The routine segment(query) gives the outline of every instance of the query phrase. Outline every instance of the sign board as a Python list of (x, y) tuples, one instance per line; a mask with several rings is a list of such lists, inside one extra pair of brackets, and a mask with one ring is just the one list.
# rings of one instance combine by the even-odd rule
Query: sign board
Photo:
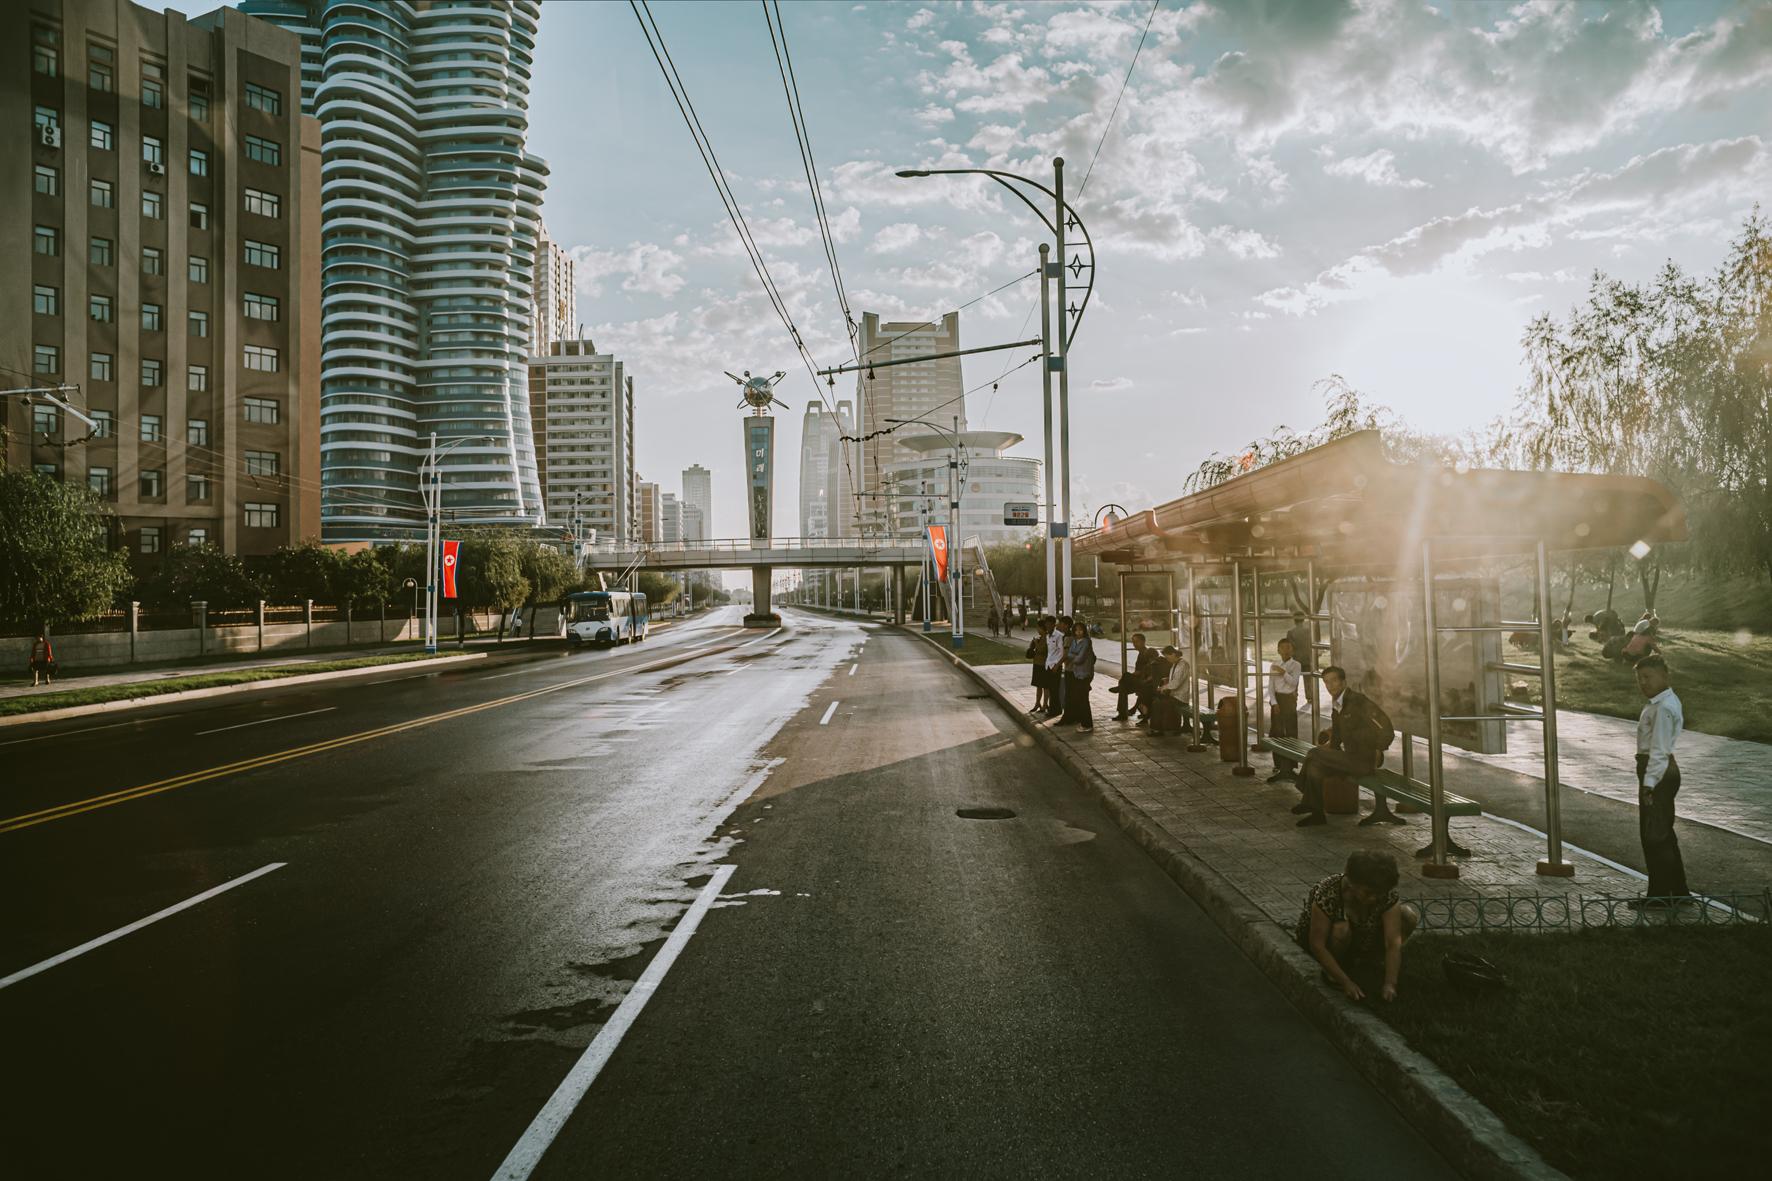
[(773, 418), (766, 415), (744, 417), (742, 424), (745, 447), (745, 465), (750, 539), (756, 548), (767, 548), (771, 536), (771, 522), (773, 463)]
[(1038, 516), (1038, 505), (1032, 502), (1006, 502), (1003, 507), (1003, 525), (1008, 526), (1020, 526), (1037, 527), (1039, 523)]
[(1063, 538), (1068, 536), (1068, 525), (1063, 522), (1052, 522), (1050, 525), (1050, 536), (1056, 539)]
[(459, 555), (460, 541), (446, 540), (442, 542), (442, 597), (452, 599), (457, 597), (456, 579)]

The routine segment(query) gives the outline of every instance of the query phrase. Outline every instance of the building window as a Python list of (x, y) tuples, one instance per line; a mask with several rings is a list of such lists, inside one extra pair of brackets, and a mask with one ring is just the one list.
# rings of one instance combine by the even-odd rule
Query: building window
[(141, 384), (144, 388), (159, 388), (163, 383), (163, 362), (158, 359), (143, 359), (140, 364)]
[(101, 439), (114, 437), (114, 416), (111, 411), (102, 409), (90, 409), (87, 413), (94, 423), (91, 432), (91, 437)]
[(36, 474), (54, 480), (60, 480), (60, 467), (54, 463), (38, 463), (33, 465), (33, 469)]
[(142, 140), (142, 157), (144, 162), (151, 165), (164, 166), (164, 144), (159, 138), (151, 136), (144, 136)]
[(198, 176), (207, 176), (209, 172), (209, 157), (206, 151), (192, 149), (189, 153), (189, 167), (191, 175)]
[(142, 270), (145, 275), (160, 276), (164, 274), (164, 257), (161, 249), (152, 247), (144, 247), (142, 258)]
[(199, 474), (187, 475), (187, 501), (195, 502), (208, 501), (211, 496), (211, 482), (208, 474)]
[(32, 436), (41, 435), (47, 437), (60, 433), (60, 410), (52, 405), (34, 405), (32, 407)]
[(245, 101), (247, 106), (274, 115), (280, 115), (282, 99), (281, 92), (248, 82), (245, 86)]
[(59, 113), (55, 108), (44, 105), (37, 105), (34, 109), (34, 125), (38, 132), (41, 142), (41, 133), (45, 130), (60, 132)]
[(89, 315), (92, 322), (105, 323), (110, 323), (114, 321), (114, 301), (110, 295), (93, 294), (89, 298)]
[(254, 397), (245, 397), (243, 401), (244, 418), (247, 423), (275, 424), (280, 421), (280, 403), (274, 399)]
[[(145, 469), (140, 472), (139, 482), (141, 494), (144, 498), (158, 499), (164, 496), (164, 469)], [(159, 529), (155, 529), (156, 537)], [(158, 547), (156, 543), (156, 553)]]
[(46, 285), (33, 285), (33, 310), (36, 315), (60, 315), (60, 292), (58, 288)]
[(188, 278), (191, 283), (204, 284), (208, 282), (209, 265), (206, 257), (192, 255), (188, 260)]
[(96, 44), (88, 44), (88, 84), (91, 90), (108, 93), (114, 91), (114, 52), (108, 47)]
[(207, 392), (209, 387), (207, 367), (202, 365), (189, 365), (187, 375), (187, 392)]
[(59, 256), (59, 230), (55, 227), (38, 225), (34, 227), (33, 249), (35, 254), (50, 256)]
[(279, 526), (280, 506), (275, 503), (262, 503), (246, 502), (244, 506), (245, 524), (247, 528), (275, 528)]
[(93, 466), (88, 468), (88, 484), (92, 492), (101, 497), (107, 498), (111, 496), (113, 487), (113, 473), (111, 468), (107, 466)]
[(158, 526), (144, 526), (140, 529), (139, 538), (139, 552), (146, 554), (159, 554), (161, 547), (162, 528)]
[(245, 189), (244, 204), (245, 212), (273, 219), (280, 217), (280, 195), (248, 187)]
[(248, 475), (257, 476), (278, 476), (280, 471), (280, 456), (278, 452), (249, 450), (245, 454), (245, 470)]
[(114, 245), (113, 240), (95, 236), (90, 239), (89, 248), (89, 263), (94, 266), (104, 266), (108, 267), (114, 265)]
[(91, 121), (89, 141), (91, 148), (99, 150), (114, 150), (115, 142), (115, 131), (111, 124), (96, 119)]
[(247, 318), (275, 322), (280, 319), (280, 302), (277, 297), (257, 294), (249, 292), (244, 294), (244, 313)]
[(280, 246), (249, 240), (245, 241), (245, 262), (250, 265), (271, 269), (280, 269)]
[(59, 30), (35, 24), (32, 29), (33, 51), (33, 70), (52, 78), (59, 76)]
[[(192, 527), (187, 534), (187, 544), (194, 548), (202, 548), (207, 542), (207, 529), (202, 527)], [(189, 499), (207, 499), (206, 493), (204, 497), (192, 497)]]
[(246, 369), (265, 372), (277, 372), (281, 363), (278, 349), (248, 344), (244, 348), (244, 365)]
[(164, 67), (157, 62), (143, 61), (142, 66), (141, 97), (142, 105), (147, 108), (159, 109), (164, 107)]
[(150, 190), (144, 190), (142, 194), (142, 214), (146, 219), (161, 220), (164, 216), (164, 199), (161, 193)]
[(89, 193), (91, 206), (101, 208), (114, 208), (115, 194), (112, 182), (94, 178), (89, 183)]
[(281, 148), (279, 143), (248, 134), (245, 138), (245, 154), (249, 160), (272, 166), (280, 165)]
[(58, 196), (60, 191), (58, 170), (52, 166), (46, 165), (34, 165), (33, 183), (34, 191), (38, 194), (52, 197)]
[(93, 352), (89, 354), (89, 379), (96, 381), (110, 381), (114, 379), (114, 355), (105, 353)]
[(140, 420), (140, 438), (142, 442), (153, 443), (164, 443), (163, 422), (161, 415), (143, 414)]
[(189, 81), (188, 96), (188, 106), (190, 119), (201, 122), (207, 122), (209, 116), (210, 98), (207, 80), (192, 77)]
[(187, 421), (187, 443), (192, 446), (204, 447), (208, 446), (209, 436), (208, 423), (206, 419), (192, 418)]
[(163, 330), (163, 310), (161, 305), (148, 303), (143, 303), (141, 310), (141, 327), (143, 331), (152, 332), (158, 332)]
[(209, 211), (206, 204), (191, 201), (189, 208), (189, 222), (192, 229), (209, 229)]
[(189, 334), (195, 337), (207, 337), (209, 333), (209, 316), (206, 311), (192, 310), (188, 312)]
[(35, 373), (41, 375), (51, 375), (58, 374), (61, 368), (59, 350), (58, 346), (35, 344), (33, 350), (33, 364)]

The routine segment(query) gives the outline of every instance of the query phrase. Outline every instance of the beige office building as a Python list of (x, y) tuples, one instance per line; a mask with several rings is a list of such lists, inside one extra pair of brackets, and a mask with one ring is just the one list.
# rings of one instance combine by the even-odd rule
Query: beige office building
[(116, 0), (17, 0), (0, 8), (0, 39), (16, 48), (0, 103), (0, 123), (14, 161), (0, 194), (0, 361), (6, 388), (66, 384), (69, 401), (99, 421), (95, 429), (48, 406), (4, 398), (8, 464), (91, 485), (118, 513), (124, 543), (140, 566), (177, 544), (216, 544), (231, 552), (256, 555), (319, 534), (319, 128), (300, 112), (300, 44), (294, 35), (225, 7), (194, 20)]
[[(960, 359), (952, 357), (920, 364), (904, 364), (861, 370), (858, 380), (858, 401), (864, 436), (874, 435), (860, 446), (858, 479), (862, 487), (862, 528), (867, 533), (891, 532), (897, 527), (883, 485), (886, 472), (920, 457), (902, 441), (917, 435), (935, 433), (926, 427), (910, 425), (888, 434), (875, 434), (893, 426), (892, 420), (927, 419), (945, 429), (967, 430)], [(960, 349), (959, 312), (951, 312), (934, 322), (883, 322), (877, 313), (863, 313), (860, 337), (862, 363), (906, 360)]]
[(634, 448), (634, 385), (619, 358), (598, 352), (590, 339), (571, 339), (552, 343), (549, 353), (529, 358), (529, 393), (539, 475), (549, 524), (567, 527), (578, 521), (600, 540), (630, 541), (637, 536), (637, 484)]
[(637, 481), (638, 519), (638, 540), (647, 543), (656, 543), (662, 540), (662, 504), (659, 485), (655, 482)]

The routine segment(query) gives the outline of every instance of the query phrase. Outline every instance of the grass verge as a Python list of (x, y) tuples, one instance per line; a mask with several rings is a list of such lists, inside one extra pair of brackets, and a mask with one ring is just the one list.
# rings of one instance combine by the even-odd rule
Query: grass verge
[(0, 716), (11, 716), (77, 706), (143, 698), (198, 689), (280, 679), (317, 673), (408, 663), (437, 658), (420, 652), (396, 654), (198, 674), (189, 676), (49, 692), (0, 699)]
[[(1374, 1010), (1543, 1154), (1548, 1162), (1576, 1178), (1655, 1178), (1751, 1174), (1764, 1168), (1765, 1065), (1772, 1056), (1772, 1007), (1765, 1002), (1765, 982), (1772, 977), (1772, 932), (1751, 928), (1598, 930), (1562, 935), (1499, 934), (1421, 937), (1410, 944), (1399, 1001)], [(1508, 974), (1509, 986), (1501, 995), (1475, 998), (1448, 982), (1440, 961), (1452, 949), (1485, 956)]]
[[(968, 636), (958, 652), (959, 657), (968, 664), (978, 666), (987, 665), (1020, 664), (1031, 666), (1031, 661), (1024, 655), (1025, 641), (1014, 647), (974, 636)], [(945, 646), (947, 637), (942, 637)]]

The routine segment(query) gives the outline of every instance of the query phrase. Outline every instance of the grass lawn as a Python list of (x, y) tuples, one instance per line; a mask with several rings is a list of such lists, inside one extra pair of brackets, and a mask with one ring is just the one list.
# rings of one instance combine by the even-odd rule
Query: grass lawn
[(24, 714), (75, 706), (134, 699), (191, 690), (286, 678), (317, 673), (404, 663), (435, 658), (420, 652), (406, 653), (195, 674), (190, 676), (41, 693), (0, 699), (0, 716)]
[[(1013, 646), (969, 635), (959, 652), (961, 659), (972, 665), (1022, 664), (1031, 667), (1031, 661), (1024, 655), (1026, 639)], [(948, 646), (944, 636), (942, 645)]]
[[(1772, 743), (1772, 635), (1747, 631), (1731, 632), (1670, 627), (1663, 624), (1662, 645), (1676, 692), (1683, 703), (1686, 728), (1709, 734)], [(1638, 718), (1643, 704), (1630, 666), (1600, 658), (1597, 645), (1581, 633), (1557, 660), (1558, 699), (1562, 707), (1630, 719)], [(1527, 678), (1530, 701), (1538, 698), (1536, 678)]]
[[(1772, 931), (1748, 928), (1597, 930), (1564, 935), (1495, 934), (1421, 937), (1410, 943), (1399, 1000), (1376, 1011), (1540, 1151), (1551, 1164), (1576, 1178), (1717, 1177), (1763, 1171), (1768, 1062), (1772, 1060), (1772, 1004), (1767, 1003), (1766, 982), (1772, 979)], [(1508, 975), (1509, 987), (1497, 997), (1471, 997), (1448, 982), (1440, 962), (1452, 949), (1486, 956)]]

